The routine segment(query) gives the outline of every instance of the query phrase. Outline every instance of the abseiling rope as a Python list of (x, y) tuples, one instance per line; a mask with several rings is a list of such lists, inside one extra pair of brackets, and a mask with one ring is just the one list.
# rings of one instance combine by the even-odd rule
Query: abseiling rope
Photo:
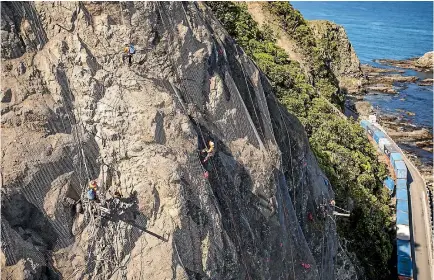
[[(256, 111), (255, 104), (253, 101), (252, 97), (252, 93), (250, 91), (249, 85), (244, 68), (243, 62), (241, 62), (240, 55), (239, 55), (237, 46), (235, 46), (236, 54), (236, 56), (235, 57), (239, 64), (240, 64), (243, 75), (243, 76), (247, 90), (248, 90), (248, 94), (251, 104), (254, 114), (258, 123), (259, 129), (262, 135), (262, 138), (266, 139), (265, 138), (265, 134), (262, 129), (261, 122), (261, 121)], [(225, 50), (224, 53), (225, 55)]]
[[(280, 180), (275, 177), (279, 175), (278, 174), (274, 174), (274, 179), (276, 184), (277, 190), (276, 188), (276, 193), (279, 197), (279, 199), (282, 203), (283, 212), (284, 224), (285, 232), (288, 232), (287, 234), (290, 235), (289, 232), (289, 226), (291, 225), (286, 225), (289, 219), (289, 212), (285, 204), (284, 200), (282, 196), (280, 185)], [(296, 280), (295, 273), (294, 258), (291, 238), (288, 238), (291, 256), (292, 269), (293, 275), (293, 280)], [(279, 163), (281, 167), (282, 165), (281, 158), (279, 158)], [(277, 205), (276, 209), (280, 208)], [(286, 250), (286, 246), (285, 245), (284, 250)], [(276, 205), (278, 202), (276, 199)]]
[[(244, 255), (241, 249), (241, 243), (239, 235), (236, 232), (236, 234), (238, 241), (238, 247), (242, 257), (242, 261), (246, 270), (247, 275), (249, 279), (251, 279), (250, 275), (244, 260)], [(218, 181), (221, 181), (219, 176), (217, 170), (212, 161), (212, 159), (210, 159), (214, 170), (215, 171), (218, 178)], [(200, 123), (196, 126), (199, 128), (201, 137), (204, 142), (204, 137), (202, 131), (200, 127)], [(234, 226), (236, 225), (235, 221), (233, 217), (232, 211), (230, 211), (231, 218)], [(182, 80), (180, 79), (178, 75), (175, 70), (175, 74), (177, 77), (181, 82), (181, 84), (184, 88), (184, 90), (186, 90), (184, 85), (182, 84)], [(223, 192), (227, 199), (227, 194), (223, 189)], [(161, 16), (161, 17), (163, 24), (164, 25), (165, 25), (163, 17)], [(174, 68), (175, 64), (171, 59), (172, 67), (173, 65)], [(166, 27), (168, 26), (165, 26), (166, 30), (172, 30)], [(175, 39), (175, 37), (173, 33), (172, 34), (173, 39)], [(170, 17), (169, 16), (169, 21), (171, 21)], [(157, 3), (160, 5), (161, 7), (161, 3)], [(161, 12), (160, 11), (160, 16), (161, 14)], [(174, 24), (171, 25), (174, 26)]]
[[(291, 157), (290, 163), (291, 165), (292, 179), (294, 179), (293, 171), (292, 156), (292, 150), (293, 146), (291, 144), (291, 138), (290, 138), (286, 124), (286, 119), (283, 115), (279, 106), (280, 105), (274, 97), (273, 100), (276, 104), (279, 111), (279, 113), (283, 122), (290, 146), (289, 149)], [(302, 188), (302, 192), (303, 194), (304, 185), (305, 179), (304, 181), (305, 174), (307, 167), (307, 162), (306, 160), (306, 165), (305, 167), (303, 163), (302, 165), (302, 169), (300, 178), (297, 183), (297, 187), (293, 181), (294, 195), (293, 194), (294, 203), (294, 209), (296, 215), (296, 195), (295, 191), (301, 183)], [(305, 154), (304, 153), (301, 160), (305, 159)], [(282, 160), (281, 156), (279, 160)]]
[[(245, 262), (245, 256), (242, 249), (241, 244), (241, 239), (237, 231), (235, 231), (235, 234), (237, 238), (238, 244), (238, 250), (240, 251), (241, 255), (241, 259), (246, 270), (247, 275), (250, 280), (251, 278), (249, 272), (249, 271)], [(224, 185), (222, 188), (222, 192), (226, 198), (225, 202), (228, 206), (229, 213), (233, 224), (233, 227), (236, 229), (237, 222), (236, 224), (235, 221), (232, 211), (230, 206), (229, 208), (229, 203), (226, 201), (231, 201), (228, 196)], [(220, 182), (223, 182), (220, 178), (218, 171), (213, 161), (214, 156), (207, 160), (209, 160), (210, 161), (214, 171), (217, 176), (217, 180)], [(202, 137), (203, 139), (203, 134), (201, 130), (200, 126), (198, 126)]]
[[(65, 105), (66, 102), (65, 97), (62, 93), (64, 86), (60, 83), (65, 82), (68, 84), (66, 86), (70, 92), (69, 82), (68, 79), (65, 81), (59, 77), (58, 71), (64, 73), (63, 69), (59, 69), (56, 67), (54, 74), (57, 81), (58, 81), (61, 88), (60, 96), (61, 96), (60, 102), (66, 114), (71, 130), (75, 130), (72, 133), (74, 141), (78, 147), (83, 161), (80, 161), (80, 167), (82, 162), (83, 164), (84, 162), (85, 170), (88, 180), (90, 177), (89, 171), (86, 162), (86, 158), (84, 152), (81, 142), (80, 136), (77, 131), (79, 128), (77, 124), (74, 120), (74, 117), (71, 116), (69, 110), (73, 110)], [(89, 224), (92, 230), (91, 235), (94, 231), (94, 223), (93, 214), (89, 213), (91, 218)], [(83, 187), (81, 197), (83, 198), (81, 199), (84, 203), (84, 199), (83, 199), (87, 184), (86, 183), (81, 186)], [(78, 171), (80, 180), (83, 176), (82, 175), (81, 167)], [(88, 204), (85, 210), (86, 212), (92, 212)], [(64, 94), (72, 94), (69, 92), (64, 92)], [(53, 56), (51, 53), (47, 52), (51, 57)], [(94, 242), (90, 245), (93, 246)], [(62, 122), (63, 124), (63, 117)], [(79, 119), (80, 121), (80, 116)]]
[[(298, 182), (301, 183), (299, 182), (304, 180), (303, 179), (304, 175), (303, 177), (304, 173), (303, 171), (302, 177), (300, 181)], [(216, 168), (213, 162), (213, 168), (216, 170)], [(218, 172), (219, 171), (215, 171), (217, 176), (218, 176)], [(203, 133), (201, 133), (202, 135), (201, 136), (203, 140)], [(163, 20), (163, 25), (164, 23), (164, 18)], [(289, 135), (288, 138), (290, 141)], [(172, 63), (173, 65), (173, 62)], [(185, 86), (184, 87), (185, 89)]]
[[(179, 95), (179, 93), (175, 88), (174, 90), (176, 95), (179, 100), (179, 102), (181, 106), (184, 111), (184, 113), (188, 115), (185, 109), (185, 107), (182, 101), (182, 99)], [(161, 9), (158, 9), (159, 13), (160, 13), (160, 17), (166, 30), (170, 30), (172, 29), (168, 28), (164, 22), (164, 19), (161, 13), (161, 11), (163, 8), (161, 7), (161, 3), (157, 3), (159, 4)], [(175, 247), (177, 254), (177, 255), (184, 269), (184, 271), (186, 271), (178, 252), (176, 245), (175, 243)], [(203, 136), (202, 132), (200, 132), (200, 136), (204, 144), (205, 144), (205, 140)], [(182, 86), (182, 81), (179, 77), (175, 70), (176, 79), (180, 80)], [(221, 216), (221, 213), (217, 205), (219, 204), (214, 205)], [(198, 159), (203, 172), (204, 168), (198, 157)], [(171, 58), (171, 63), (173, 68), (175, 65), (175, 64)], [(175, 37), (172, 33), (172, 35), (174, 41)], [(200, 124), (199, 124), (197, 126), (200, 130)], [(212, 190), (210, 186), (211, 192)]]
[[(255, 115), (259, 123), (260, 121), (257, 113), (252, 99), (251, 94), (247, 80), (246, 75), (244, 68), (244, 64), (240, 61), (239, 54), (237, 48), (236, 49), (237, 53), (237, 57), (236, 57), (239, 62), (241, 66), (241, 68), (246, 85), (249, 92), (249, 96), (252, 104)], [(278, 103), (277, 105), (278, 110), (279, 108), (279, 113), (281, 116), (286, 132), (290, 147), (290, 154), (291, 156), (292, 152), (291, 138), (288, 131), (285, 120), (284, 119), (281, 112), (280, 111), (280, 107)], [(291, 244), (290, 244), (292, 264), (293, 275), (295, 280), (295, 272), (294, 265), (292, 248)], [(284, 213), (287, 220), (288, 218), (288, 211), (285, 205), (285, 203), (283, 203)], [(292, 160), (290, 160), (292, 177), (292, 181), (294, 179), (293, 172), (293, 167)], [(279, 153), (280, 162), (280, 166), (283, 166), (282, 163), (281, 153)], [(293, 182), (294, 192), (294, 199), (296, 199), (295, 194), (295, 185)], [(263, 137), (265, 137), (263, 130), (262, 132), (262, 127), (260, 126), (261, 133), (262, 133)], [(269, 131), (273, 131), (272, 127)], [(294, 205), (294, 211), (295, 209), (295, 203)], [(304, 171), (303, 174), (304, 176)]]
[[(88, 251), (87, 270), (89, 273), (91, 270), (91, 266), (89, 266), (95, 262), (91, 257), (94, 248), (96, 243), (97, 234), (98, 230), (95, 228), (95, 224), (94, 211), (99, 212), (95, 204), (89, 201), (85, 207), (87, 211), (90, 218), (89, 226), (91, 230), (90, 235), (91, 237), (89, 238), (91, 241), (88, 247)], [(91, 179), (90, 173), (86, 163), (86, 157), (84, 151), (81, 141), (82, 135), (78, 131), (79, 128), (77, 124), (72, 122), (73, 117), (71, 117), (69, 111), (65, 110), (72, 129), (75, 129), (75, 141), (77, 142), (82, 155), (84, 165), (87, 177), (87, 181)], [(82, 202), (88, 201), (83, 199), (85, 195), (87, 188), (87, 182), (83, 185), (82, 196)], [(71, 96), (69, 79), (65, 76), (67, 85), (66, 86), (68, 90), (68, 94)], [(64, 103), (66, 102), (65, 98), (61, 93), (62, 101), (62, 106), (66, 109), (67, 108)], [(78, 111), (78, 124), (84, 124), (81, 120), (81, 115)], [(56, 79), (57, 77), (57, 71), (56, 73)]]

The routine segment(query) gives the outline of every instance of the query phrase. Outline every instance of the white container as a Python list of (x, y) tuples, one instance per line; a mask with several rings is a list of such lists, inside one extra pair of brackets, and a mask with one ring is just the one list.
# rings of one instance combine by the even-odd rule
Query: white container
[(398, 224), (397, 226), (397, 230), (396, 235), (397, 235), (397, 239), (404, 240), (410, 240), (410, 230), (409, 226), (405, 225)]
[(368, 118), (369, 122), (373, 123), (373, 124), (377, 122), (377, 120), (376, 115), (369, 115), (369, 116)]
[(384, 147), (387, 143), (389, 146), (390, 142), (387, 138), (380, 138), (378, 143), (381, 151), (384, 152)]

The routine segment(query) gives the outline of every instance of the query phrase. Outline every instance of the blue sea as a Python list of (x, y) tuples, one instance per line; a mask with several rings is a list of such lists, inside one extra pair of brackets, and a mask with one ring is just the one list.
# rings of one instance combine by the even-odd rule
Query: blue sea
[[(361, 62), (375, 66), (381, 66), (373, 61), (377, 59), (404, 59), (421, 56), (425, 53), (433, 50), (433, 2), (319, 2), (291, 2), (292, 5), (302, 13), (307, 20), (321, 19), (328, 20), (344, 26), (348, 36)], [(394, 95), (383, 94), (375, 95), (368, 95), (364, 98), (382, 113), (396, 116), (412, 124), (425, 127), (433, 132), (433, 88), (429, 86), (419, 86), (415, 84), (397, 85), (398, 94)], [(417, 76), (421, 79), (432, 78), (433, 73), (420, 73), (407, 69), (404, 75)], [(432, 156), (422, 155), (424, 151), (419, 149), (416, 153), (423, 158), (432, 160)], [(407, 111), (415, 113), (415, 116), (408, 116)]]
[(332, 21), (345, 27), (348, 36), (362, 64), (363, 63), (368, 63), (375, 59), (385, 58), (392, 59), (403, 59), (422, 56), (425, 53), (433, 50), (433, 2), (326, 2), (304, 2), (291, 2), (292, 5), (302, 13), (305, 18), (309, 20), (318, 19), (323, 19)]

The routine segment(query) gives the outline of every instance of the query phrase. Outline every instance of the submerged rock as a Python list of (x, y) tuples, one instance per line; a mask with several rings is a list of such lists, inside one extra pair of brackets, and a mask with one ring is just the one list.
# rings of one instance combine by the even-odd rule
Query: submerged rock
[(433, 84), (434, 79), (433, 81), (433, 79), (426, 78), (428, 79), (425, 79), (419, 82), (418, 85), (423, 86), (432, 86)]
[(377, 84), (370, 86), (366, 87), (366, 90), (369, 91), (385, 93), (392, 94), (396, 94), (397, 92), (393, 87), (393, 85), (388, 85), (380, 84), (378, 85)]

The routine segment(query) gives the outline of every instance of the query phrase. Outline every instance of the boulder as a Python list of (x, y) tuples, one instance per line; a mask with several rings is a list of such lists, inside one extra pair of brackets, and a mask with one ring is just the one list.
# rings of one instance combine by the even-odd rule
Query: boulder
[(433, 51), (425, 53), (422, 57), (421, 57), (416, 60), (415, 65), (419, 67), (433, 69), (433, 65), (434, 63), (433, 59), (434, 51)]

